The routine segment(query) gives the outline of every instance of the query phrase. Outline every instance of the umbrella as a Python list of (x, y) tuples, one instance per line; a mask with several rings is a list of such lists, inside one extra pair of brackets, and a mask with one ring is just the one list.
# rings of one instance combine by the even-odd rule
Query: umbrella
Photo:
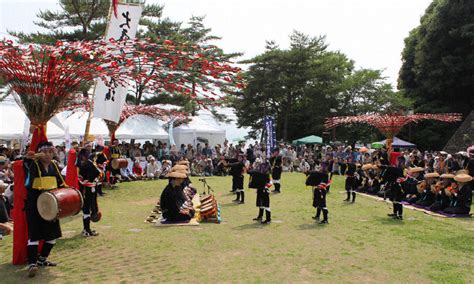
[(359, 150), (360, 153), (364, 153), (368, 152), (368, 148), (366, 147), (361, 147)]
[(322, 138), (318, 136), (313, 135), (309, 135), (311, 136), (304, 137), (293, 141), (292, 143), (297, 145), (308, 144), (322, 144)]
[(383, 147), (385, 144), (386, 143), (380, 142), (374, 142), (371, 144), (371, 148), (375, 149), (379, 149)]

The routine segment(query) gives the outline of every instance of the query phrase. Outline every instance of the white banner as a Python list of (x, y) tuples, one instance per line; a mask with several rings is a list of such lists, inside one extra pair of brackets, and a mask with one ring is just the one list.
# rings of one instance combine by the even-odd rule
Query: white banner
[[(109, 79), (109, 87), (101, 80), (98, 81), (95, 89), (94, 104), (94, 117), (106, 119), (111, 121), (118, 122), (125, 102), (128, 89), (119, 85), (111, 79)], [(113, 38), (117, 40), (135, 39), (139, 21), (142, 11), (142, 6), (133, 5), (119, 4), (117, 8), (118, 12), (116, 17), (112, 14), (111, 18), (108, 25), (105, 39)]]

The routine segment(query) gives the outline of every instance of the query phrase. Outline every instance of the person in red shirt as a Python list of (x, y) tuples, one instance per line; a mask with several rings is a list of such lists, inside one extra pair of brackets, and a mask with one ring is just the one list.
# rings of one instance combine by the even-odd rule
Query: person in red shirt
[(138, 160), (136, 162), (135, 160), (132, 170), (133, 174), (136, 175), (137, 179), (142, 179), (144, 175), (144, 173), (143, 169)]

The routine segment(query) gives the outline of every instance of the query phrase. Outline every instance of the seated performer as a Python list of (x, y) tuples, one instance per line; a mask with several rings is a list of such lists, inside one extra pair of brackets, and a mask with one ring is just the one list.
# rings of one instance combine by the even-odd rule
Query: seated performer
[(469, 183), (474, 179), (470, 175), (466, 174), (458, 174), (454, 178), (458, 185), (458, 190), (454, 190), (452, 193), (454, 197), (455, 202), (449, 207), (444, 210), (445, 213), (452, 214), (469, 214), (472, 201), (472, 189)]
[(79, 165), (79, 176), (80, 190), (82, 194), (83, 198), (83, 228), (82, 235), (86, 237), (93, 236), (97, 236), (98, 233), (90, 228), (91, 216), (98, 214), (97, 195), (96, 188), (95, 190), (96, 183), (101, 174), (100, 170), (96, 167), (92, 161), (88, 158), (90, 154), (86, 149), (81, 149), (78, 155)]
[(370, 171), (369, 172), (368, 180), (367, 193), (372, 194), (378, 194), (376, 193), (380, 191), (380, 185), (381, 187), (380, 180), (380, 170), (378, 166), (376, 165), (372, 165), (372, 170)]
[(306, 181), (306, 185), (311, 185), (313, 188), (313, 207), (317, 208), (316, 215), (312, 218), (318, 221), (320, 220), (320, 215), (323, 211), (323, 219), (319, 224), (328, 224), (328, 210), (326, 204), (326, 189), (329, 184), (329, 174), (327, 171), (327, 167), (319, 167), (319, 171), (309, 173), (308, 177)]
[(433, 193), (434, 189), (432, 190), (434, 187), (437, 181), (436, 179), (440, 176), (438, 173), (434, 172), (432, 173), (428, 173), (424, 175), (424, 181), (419, 184), (418, 185), (418, 191), (421, 195), (419, 200), (415, 203), (418, 205), (423, 206), (431, 206), (435, 201), (435, 194)]
[(446, 209), (449, 205), (451, 200), (450, 200), (449, 196), (446, 195), (446, 189), (451, 186), (453, 182), (454, 176), (453, 174), (442, 174), (440, 177), (441, 181), (437, 182), (434, 187), (433, 192), (435, 196), (435, 201), (429, 208), (429, 210), (436, 212), (436, 211), (440, 211)]
[[(57, 165), (52, 159), (54, 152), (54, 148), (51, 142), (43, 142), (38, 145), (38, 150), (39, 154), (35, 155), (32, 151), (27, 153), (24, 162), (26, 177), (25, 186), (27, 190), (26, 211), (26, 216), (28, 227), (28, 272), (28, 277), (34, 277), (38, 271), (38, 266), (56, 266), (56, 263), (47, 260), (48, 257), (58, 238), (62, 236), (59, 220), (47, 221), (42, 218), (39, 214), (37, 206), (37, 200), (41, 193), (46, 190), (50, 190), (66, 186), (66, 185)], [(45, 241), (38, 257), (38, 247), (40, 239)]]
[(160, 204), (162, 212), (162, 217), (167, 221), (174, 222), (178, 222), (189, 221), (194, 215), (194, 209), (187, 204), (186, 203), (187, 199), (183, 191), (182, 187), (183, 183), (187, 177), (186, 173), (175, 172), (171, 172), (166, 176), (170, 179), (170, 183), (166, 187), (161, 195), (160, 200)]
[(423, 170), (423, 168), (419, 167), (413, 167), (415, 168), (410, 168), (408, 172), (408, 176), (402, 184), (403, 189), (405, 193), (405, 200), (410, 203), (416, 203), (420, 197), (421, 195), (418, 191), (417, 185), (421, 183), (423, 178), (422, 174)]

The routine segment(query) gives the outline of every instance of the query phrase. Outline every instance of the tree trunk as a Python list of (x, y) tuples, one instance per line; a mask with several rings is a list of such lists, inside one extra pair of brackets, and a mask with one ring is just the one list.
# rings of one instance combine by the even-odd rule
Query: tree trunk
[(291, 110), (292, 105), (292, 101), (291, 96), (292, 98), (292, 94), (290, 91), (289, 97), (288, 95), (287, 100), (286, 109), (284, 109), (284, 113), (283, 132), (283, 140), (286, 142), (288, 139), (288, 130), (289, 118), (289, 114)]

